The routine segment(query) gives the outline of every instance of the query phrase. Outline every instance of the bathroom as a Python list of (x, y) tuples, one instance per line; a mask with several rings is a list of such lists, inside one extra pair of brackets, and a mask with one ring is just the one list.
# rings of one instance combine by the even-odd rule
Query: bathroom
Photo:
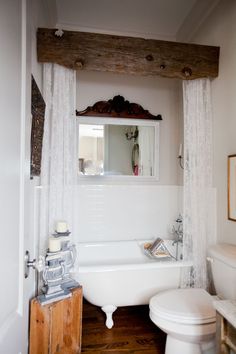
[[(161, 114), (163, 119), (158, 122), (159, 130), (158, 155), (158, 178), (151, 179), (134, 178), (125, 180), (119, 177), (102, 180), (81, 179), (77, 187), (78, 200), (78, 231), (79, 239), (74, 242), (87, 242), (153, 239), (160, 237), (165, 239), (173, 238), (172, 227), (179, 214), (183, 212), (183, 170), (180, 166), (178, 156), (180, 144), (184, 144), (182, 94), (182, 82), (178, 79), (164, 78), (160, 76), (151, 77), (119, 74), (103, 72), (92, 72), (82, 70), (77, 72), (76, 109), (80, 111), (100, 100), (110, 100), (116, 95), (122, 95), (126, 100), (137, 103), (154, 115)], [(236, 111), (234, 96), (235, 89), (236, 53), (234, 42), (236, 7), (234, 1), (228, 0), (212, 1), (205, 5), (192, 1), (184, 22), (178, 29), (178, 33), (158, 34), (153, 37), (144, 32), (152, 29), (139, 19), (143, 27), (128, 26), (121, 22), (120, 28), (116, 18), (113, 27), (111, 21), (99, 23), (94, 14), (89, 12), (89, 5), (85, 5), (83, 14), (85, 19), (77, 30), (81, 31), (98, 28), (98, 32), (141, 37), (147, 37), (216, 46), (220, 46), (220, 57), (219, 76), (211, 81), (213, 120), (213, 182), (215, 201), (215, 208), (212, 213), (216, 220), (214, 236), (217, 243), (221, 242), (236, 244), (235, 237), (236, 223), (228, 219), (227, 212), (227, 157), (236, 152), (235, 131), (236, 125), (234, 115)], [(29, 9), (31, 21), (30, 48), (26, 54), (31, 67), (24, 69), (32, 73), (40, 89), (42, 89), (42, 64), (38, 63), (36, 57), (36, 31), (37, 27), (56, 28), (60, 21), (62, 29), (75, 30), (75, 24), (68, 25), (68, 19), (55, 19), (55, 10), (52, 4), (42, 4), (35, 0)], [(35, 177), (29, 182), (26, 174), (25, 192), (27, 196), (23, 201), (25, 216), (20, 213), (21, 223), (26, 217), (25, 226), (21, 226), (21, 236), (15, 228), (15, 243), (23, 248), (21, 241), (23, 232), (29, 240), (27, 248), (31, 250), (31, 259), (38, 256), (37, 248), (40, 242), (38, 239), (39, 233), (38, 203), (41, 191), (39, 178)], [(25, 160), (29, 161), (29, 144), (31, 125), (30, 117), (24, 122), (25, 128)], [(3, 230), (8, 233), (13, 214), (5, 218)], [(33, 297), (35, 286), (32, 272), (29, 292)], [(16, 300), (12, 299), (8, 312), (4, 313), (3, 319), (7, 318)], [(6, 142), (1, 151), (8, 151), (9, 147)], [(18, 286), (12, 287), (11, 293), (17, 292)], [(62, 16), (63, 6), (58, 14)], [(85, 26), (86, 17), (90, 19)], [(16, 144), (20, 138), (16, 136)], [(8, 257), (16, 257), (14, 253)], [(9, 349), (9, 354), (15, 350)], [(9, 154), (9, 160), (13, 157)]]

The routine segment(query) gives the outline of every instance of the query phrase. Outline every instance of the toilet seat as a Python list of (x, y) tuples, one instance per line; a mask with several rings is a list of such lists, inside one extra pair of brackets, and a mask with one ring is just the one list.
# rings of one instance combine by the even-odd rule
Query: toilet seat
[(167, 291), (162, 292), (158, 294), (151, 298), (150, 303), (150, 311), (154, 316), (164, 320), (181, 324), (191, 325), (208, 324), (216, 322), (216, 312), (212, 304), (213, 300), (211, 296), (203, 289), (194, 289), (178, 289)]

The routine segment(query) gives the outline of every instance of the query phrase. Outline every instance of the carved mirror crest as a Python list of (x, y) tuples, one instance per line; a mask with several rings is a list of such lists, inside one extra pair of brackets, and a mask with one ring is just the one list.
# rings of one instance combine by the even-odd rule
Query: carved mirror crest
[(162, 120), (162, 116), (159, 114), (156, 116), (152, 115), (148, 110), (146, 110), (140, 105), (136, 103), (130, 103), (127, 99), (126, 101), (122, 95), (118, 95), (113, 98), (107, 101), (100, 101), (96, 102), (93, 106), (88, 106), (85, 110), (81, 111), (76, 111), (76, 116), (86, 116), (107, 117), (122, 118), (139, 119)]

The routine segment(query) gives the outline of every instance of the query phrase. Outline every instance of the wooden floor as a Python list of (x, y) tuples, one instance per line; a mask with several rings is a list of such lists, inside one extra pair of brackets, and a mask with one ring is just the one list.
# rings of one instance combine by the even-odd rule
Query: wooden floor
[(135, 354), (164, 354), (165, 343), (166, 335), (152, 323), (149, 317), (149, 311), (148, 306), (141, 306), (121, 307), (117, 309), (113, 315), (115, 326), (111, 329), (107, 329), (105, 325), (105, 315), (100, 308), (84, 302), (83, 308), (82, 337), (82, 352), (99, 354), (122, 354), (126, 353)]

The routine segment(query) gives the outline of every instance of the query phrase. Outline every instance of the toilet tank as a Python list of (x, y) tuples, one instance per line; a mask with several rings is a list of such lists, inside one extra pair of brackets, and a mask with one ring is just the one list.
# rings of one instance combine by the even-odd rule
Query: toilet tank
[(209, 251), (209, 255), (211, 262), (212, 275), (215, 288), (217, 294), (220, 298), (225, 299), (229, 299), (236, 300), (236, 245), (221, 243), (210, 247)]

